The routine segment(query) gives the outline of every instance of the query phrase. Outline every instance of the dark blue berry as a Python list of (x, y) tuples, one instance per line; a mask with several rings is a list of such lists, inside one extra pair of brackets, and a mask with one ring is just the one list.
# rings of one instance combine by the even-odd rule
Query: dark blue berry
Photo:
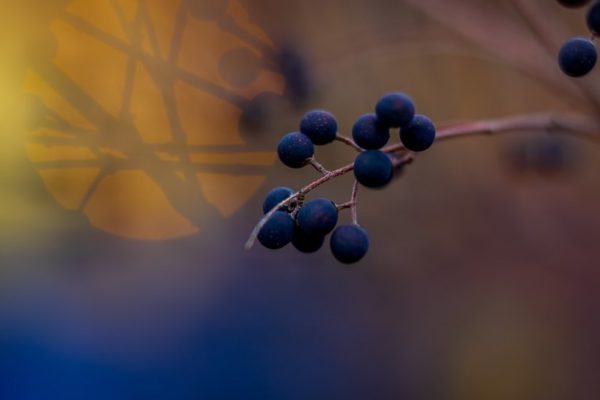
[(389, 157), (383, 152), (376, 150), (367, 150), (357, 156), (354, 163), (354, 174), (358, 182), (367, 187), (374, 188), (382, 187), (389, 183), (393, 175), (393, 166)]
[(579, 37), (570, 39), (564, 44), (559, 53), (559, 65), (562, 71), (567, 75), (573, 77), (581, 77), (589, 73), (595, 65), (597, 60), (597, 52), (594, 44), (588, 39)]
[(331, 237), (330, 242), (331, 251), (336, 259), (343, 263), (349, 264), (357, 262), (365, 256), (369, 247), (368, 233), (361, 227), (352, 223), (352, 225), (341, 225), (335, 229)]
[(378, 119), (383, 124), (389, 127), (400, 127), (404, 126), (410, 122), (414, 116), (415, 112), (415, 108), (412, 99), (403, 93), (390, 93), (381, 98), (377, 103), (375, 108)]
[(298, 227), (306, 233), (310, 235), (317, 235), (324, 236), (333, 230), (337, 223), (338, 217), (338, 211), (336, 206), (331, 200), (324, 198), (318, 198), (309, 201), (302, 206), (297, 215), (297, 219)]
[(308, 136), (298, 132), (293, 133), (290, 133), (284, 136), (279, 143), (277, 149), (278, 155), (283, 164), (292, 168), (302, 168), (314, 154), (314, 147), (312, 142)]
[[(286, 187), (276, 187), (269, 192), (265, 198), (263, 204), (263, 211), (266, 215), (271, 209), (294, 193), (293, 189)], [(283, 211), (287, 208), (285, 207), (281, 207), (280, 210)]]
[(335, 140), (338, 131), (337, 122), (334, 116), (329, 112), (322, 110), (314, 110), (305, 114), (302, 119), (300, 125), (300, 131), (309, 137), (315, 145), (322, 145), (330, 143)]
[(600, 2), (595, 2), (588, 10), (586, 18), (588, 27), (592, 33), (596, 34), (600, 34)]
[(558, 0), (559, 3), (564, 6), (570, 8), (574, 8), (581, 7), (587, 4), (591, 0)]
[(400, 130), (400, 137), (401, 141), (406, 148), (412, 151), (417, 152), (423, 151), (429, 148), (434, 142), (436, 134), (436, 128), (432, 121), (427, 117), (423, 115), (416, 115), (411, 122)]
[(380, 122), (374, 112), (360, 116), (355, 123), (352, 130), (352, 137), (356, 144), (365, 149), (379, 149), (387, 143), (390, 137), (389, 128)]
[(259, 232), (258, 237), (259, 242), (265, 247), (271, 249), (278, 249), (283, 247), (292, 241), (295, 227), (295, 223), (289, 213), (282, 211), (276, 211), (268, 220)]
[(324, 242), (325, 236), (321, 235), (317, 235), (309, 234), (298, 228), (295, 229), (292, 241), (293, 246), (300, 251), (304, 253), (313, 253), (319, 250), (322, 246)]

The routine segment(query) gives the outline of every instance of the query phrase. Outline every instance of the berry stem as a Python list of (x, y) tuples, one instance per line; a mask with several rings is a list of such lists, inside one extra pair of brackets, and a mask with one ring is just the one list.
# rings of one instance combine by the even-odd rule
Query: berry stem
[[(495, 119), (477, 121), (458, 124), (454, 124), (438, 131), (436, 140), (442, 140), (472, 135), (515, 132), (520, 131), (542, 131), (572, 134), (600, 142), (600, 121), (578, 115), (568, 114), (556, 114), (546, 113), (544, 114), (528, 114)], [(351, 163), (328, 172), (318, 179), (310, 183), (275, 206), (258, 222), (252, 231), (245, 245), (246, 250), (251, 249), (260, 230), (276, 211), (282, 207), (287, 207), (295, 198), (302, 198), (308, 193), (325, 183), (340, 176), (344, 175), (353, 170), (355, 164)], [(393, 165), (398, 166), (412, 162), (415, 156), (411, 151), (395, 160)], [(385, 146), (381, 151), (390, 154), (399, 152), (406, 149), (401, 143)], [(357, 184), (355, 180), (351, 201), (353, 213), (352, 219), (356, 224), (357, 217), (355, 217)]]
[(409, 153), (405, 153), (398, 157), (399, 156), (397, 156), (392, 159), (392, 165), (396, 168), (400, 167), (403, 165), (410, 164), (415, 158), (415, 154), (411, 152), (407, 152)]
[(308, 161), (308, 163), (312, 166), (320, 173), (324, 176), (330, 173), (330, 171), (329, 171), (313, 157), (311, 157)]
[(361, 152), (364, 150), (354, 142), (355, 141), (350, 138), (339, 134), (337, 134), (335, 140), (336, 140), (349, 146), (355, 149), (356, 151)]
[(338, 205), (337, 206), (338, 211), (339, 211), (352, 208), (354, 206), (354, 202), (353, 201), (349, 201)]
[(357, 207), (358, 203), (357, 199), (358, 189), (358, 181), (356, 180), (355, 179), (352, 188), (350, 204), (351, 202), (351, 213), (352, 223), (356, 225), (358, 224), (358, 214)]

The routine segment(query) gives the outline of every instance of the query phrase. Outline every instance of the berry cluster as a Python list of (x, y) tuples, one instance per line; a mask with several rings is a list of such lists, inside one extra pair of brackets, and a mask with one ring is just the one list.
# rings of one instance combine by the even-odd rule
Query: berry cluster
[[(326, 236), (331, 232), (330, 247), (335, 258), (342, 263), (354, 263), (363, 258), (369, 249), (368, 233), (357, 223), (356, 210), (356, 196), (358, 184), (370, 188), (382, 188), (390, 182), (396, 170), (400, 169), (411, 160), (410, 154), (428, 149), (435, 141), (436, 129), (432, 121), (424, 115), (416, 114), (412, 99), (403, 93), (391, 93), (382, 97), (375, 106), (375, 112), (362, 115), (356, 121), (352, 129), (352, 139), (338, 135), (338, 123), (332, 114), (323, 110), (314, 110), (305, 114), (300, 123), (300, 130), (284, 136), (278, 144), (277, 153), (282, 163), (291, 168), (301, 168), (310, 164), (322, 174), (321, 178), (296, 192), (286, 187), (277, 187), (270, 191), (263, 202), (263, 211), (265, 215), (257, 227), (257, 239), (266, 248), (279, 249), (290, 243), (301, 252), (310, 253), (315, 252), (323, 246)], [(355, 181), (350, 201), (339, 205), (327, 198), (317, 198), (305, 201), (305, 195), (320, 184), (350, 171), (354, 171)], [(359, 152), (353, 164), (329, 172), (314, 159), (315, 147), (332, 143), (337, 140), (349, 145)], [(338, 225), (338, 213), (344, 209), (352, 209), (352, 224)], [(390, 139), (390, 129), (398, 128), (401, 144), (384, 147)]]
[[(570, 39), (564, 44), (560, 50), (558, 59), (561, 70), (567, 75), (573, 77), (581, 77), (586, 75), (595, 67), (598, 57), (596, 47), (593, 41), (600, 32), (600, 0), (598, 0), (591, 5), (588, 10), (586, 19), (588, 27), (592, 34), (592, 38), (580, 37), (575, 37)], [(557, 0), (564, 6), (570, 8), (575, 8), (584, 6), (591, 2), (589, 0)]]

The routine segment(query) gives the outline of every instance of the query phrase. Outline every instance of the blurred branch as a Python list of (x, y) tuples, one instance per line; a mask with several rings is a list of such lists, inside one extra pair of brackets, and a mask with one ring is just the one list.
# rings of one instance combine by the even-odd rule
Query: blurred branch
[[(430, 0), (405, 0), (415, 8), (423, 12), (436, 21), (446, 26), (476, 44), (487, 52), (496, 56), (533, 79), (537, 80), (550, 90), (560, 94), (562, 98), (577, 104), (580, 109), (589, 106), (589, 96), (582, 92), (578, 85), (571, 80), (565, 79), (558, 70), (554, 57), (549, 56), (544, 46), (540, 46), (536, 41), (536, 37), (528, 36), (529, 29), (524, 29), (502, 10), (501, 3), (464, 1)], [(549, 21), (543, 22), (550, 26), (555, 26)]]
[[(529, 1), (519, 0), (509, 0), (515, 9), (516, 9), (537, 39), (544, 47), (549, 55), (554, 58), (559, 47), (553, 38), (555, 31), (555, 24), (548, 24), (548, 13), (544, 13), (539, 6)], [(594, 91), (581, 80), (577, 79), (574, 82), (579, 90), (593, 107), (598, 115), (600, 115), (600, 101)], [(551, 25), (552, 29), (548, 29)]]

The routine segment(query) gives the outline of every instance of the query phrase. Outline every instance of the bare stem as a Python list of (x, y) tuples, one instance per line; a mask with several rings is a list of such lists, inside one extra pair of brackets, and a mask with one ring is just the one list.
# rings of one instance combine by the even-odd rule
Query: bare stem
[(355, 203), (353, 201), (349, 201), (338, 205), (337, 206), (338, 211), (339, 211), (352, 208), (353, 207)]
[(358, 152), (362, 152), (362, 148), (355, 143), (352, 139), (342, 135), (338, 134), (337, 133), (335, 140), (336, 140), (349, 146), (353, 148)]
[(358, 187), (358, 182), (359, 181), (355, 180), (352, 187), (351, 200), (350, 199), (351, 207), (351, 213), (352, 223), (356, 225), (357, 223), (358, 225), (358, 216), (357, 207), (358, 203), (357, 199)]
[[(530, 114), (451, 125), (437, 132), (437, 140), (442, 140), (471, 135), (523, 131), (545, 131), (577, 135), (600, 142), (600, 121), (577, 115), (557, 114)], [(306, 194), (325, 183), (333, 179), (343, 175), (353, 170), (355, 164), (351, 163), (332, 171), (328, 172), (318, 179), (310, 183), (275, 206), (259, 221), (252, 231), (245, 245), (246, 251), (252, 247), (260, 230), (264, 225), (279, 208), (286, 207), (295, 199), (299, 197), (303, 198)], [(353, 187), (351, 202), (344, 203), (352, 208), (352, 219), (355, 224), (357, 220), (356, 210), (357, 204), (356, 198), (358, 187), (356, 180)], [(394, 160), (395, 166), (411, 163), (415, 156), (411, 151)], [(406, 149), (401, 143), (385, 146), (381, 151), (388, 154), (397, 153)]]
[(527, 114), (496, 119), (477, 121), (448, 127), (439, 131), (436, 136), (436, 140), (442, 140), (469, 135), (501, 133), (499, 132), (535, 131), (539, 132), (543, 131), (578, 135), (596, 141), (600, 141), (600, 121), (578, 115), (568, 114), (558, 114), (543, 113), (539, 114)]
[(313, 157), (311, 157), (308, 163), (312, 166), (320, 173), (325, 176), (326, 175), (330, 172), (321, 164)]

